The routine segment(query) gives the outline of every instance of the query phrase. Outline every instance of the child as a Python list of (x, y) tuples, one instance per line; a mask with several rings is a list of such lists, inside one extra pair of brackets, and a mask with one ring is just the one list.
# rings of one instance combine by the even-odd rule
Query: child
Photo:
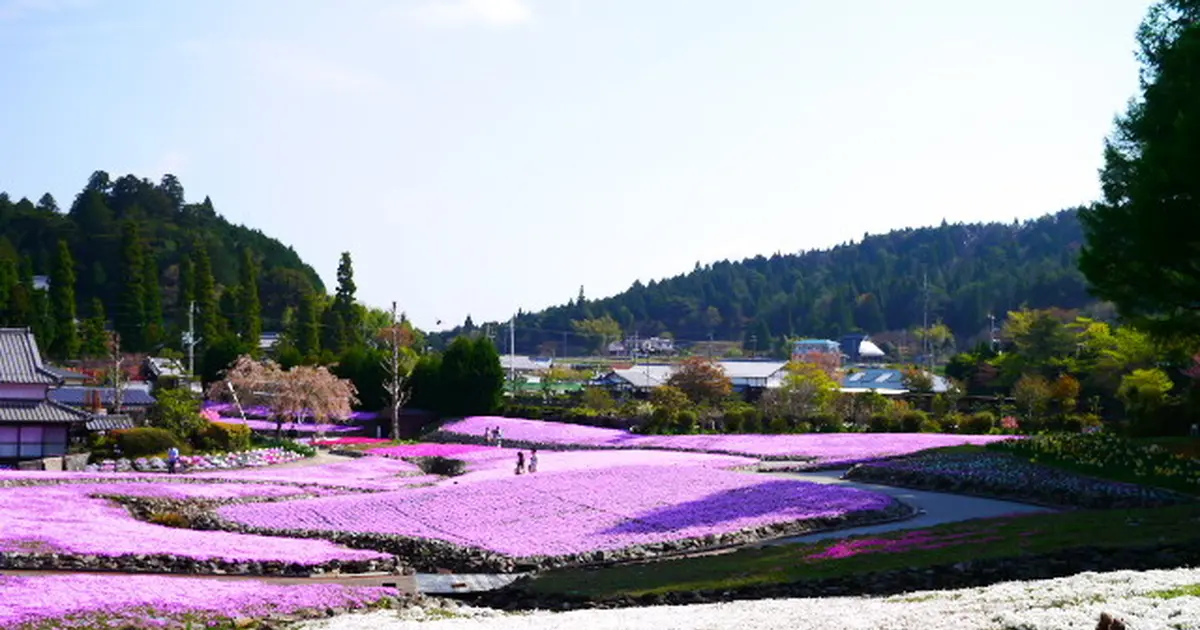
[(523, 452), (518, 452), (516, 470), (515, 474), (520, 475), (525, 472), (525, 457)]
[(538, 463), (537, 452), (536, 448), (532, 448), (529, 460), (528, 472), (532, 474), (537, 472), (537, 467)]

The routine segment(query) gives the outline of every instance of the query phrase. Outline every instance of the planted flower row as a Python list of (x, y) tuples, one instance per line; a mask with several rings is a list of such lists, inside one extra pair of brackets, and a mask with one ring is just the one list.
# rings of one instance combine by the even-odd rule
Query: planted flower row
[(1190, 497), (1165, 490), (1134, 484), (1099, 479), (1033, 463), (1002, 453), (985, 452), (975, 453), (933, 452), (855, 466), (845, 476), (854, 480), (930, 490), (990, 496), (1054, 506), (1104, 509), (1113, 508), (1154, 507), (1192, 501)]
[(163, 576), (125, 576), (77, 574), (73, 575), (0, 576), (0, 627), (22, 630), (113, 628), (144, 629), (204, 628), (224, 624), (233, 626), (236, 619), (282, 617), (322, 617), (330, 609), (350, 610), (377, 605), (392, 605), (399, 594), (394, 589), (371, 587), (347, 587), (329, 584), (293, 585), (286, 586), (251, 580), (229, 581)]
[(1047, 459), (1101, 471), (1117, 471), (1121, 474), (1130, 473), (1139, 478), (1165, 480), (1175, 487), (1200, 489), (1200, 461), (1182, 454), (1171, 452), (1156, 445), (1141, 445), (1111, 433), (1100, 432), (1087, 434), (1051, 434), (1034, 436), (1018, 441), (1006, 441), (993, 444), (990, 448), (1027, 457)]

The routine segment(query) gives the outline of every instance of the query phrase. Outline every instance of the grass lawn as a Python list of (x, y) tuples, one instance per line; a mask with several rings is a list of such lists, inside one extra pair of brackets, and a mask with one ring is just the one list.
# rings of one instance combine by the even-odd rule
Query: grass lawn
[(531, 591), (581, 596), (594, 599), (699, 590), (720, 590), (755, 585), (787, 583), (913, 567), (945, 565), (970, 560), (1036, 554), (1083, 546), (1122, 547), (1173, 543), (1197, 538), (1200, 507), (1189, 505), (1162, 509), (1091, 511), (1030, 515), (961, 522), (926, 529), (895, 532), (813, 543), (746, 549), (726, 554), (589, 570), (579, 569), (551, 571), (540, 576), (524, 587)]

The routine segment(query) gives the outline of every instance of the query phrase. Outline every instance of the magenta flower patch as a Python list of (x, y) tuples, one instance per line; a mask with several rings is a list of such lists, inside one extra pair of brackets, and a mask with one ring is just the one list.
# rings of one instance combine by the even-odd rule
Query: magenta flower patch
[[(88, 496), (103, 490), (115, 494), (131, 491), (125, 487), (144, 484), (66, 484), (9, 488), (0, 491), (0, 551), (54, 552), (98, 556), (118, 556), (130, 554), (166, 554), (195, 559), (216, 559), (232, 561), (275, 561), (313, 565), (335, 560), (368, 560), (388, 557), (375, 552), (342, 548), (329, 542), (240, 534), (229, 532), (170, 528), (136, 520), (123, 508), (107, 500)], [(192, 485), (185, 488), (161, 490), (168, 493), (193, 493)]]
[(423, 474), (416, 465), (405, 461), (376, 457), (363, 457), (329, 464), (278, 468), (247, 469), (231, 471), (215, 471), (191, 474), (191, 477), (234, 481), (243, 480), (270, 481), (289, 484), (318, 485), (336, 487), (347, 487), (368, 490), (397, 490), (413, 484), (439, 479), (435, 477), (421, 481), (415, 479)]
[(26, 627), (77, 629), (127, 626), (168, 628), (205, 627), (243, 617), (263, 617), (275, 614), (292, 614), (305, 611), (322, 611), (327, 608), (356, 608), (368, 605), (396, 592), (391, 589), (368, 587), (353, 588), (329, 584), (317, 584), (286, 586), (251, 580), (228, 581), (170, 576), (129, 576), (76, 574), (72, 575), (0, 576), (0, 627), (19, 630)]
[(343, 496), (287, 502), (232, 505), (218, 509), (228, 519), (261, 528), (378, 533), (437, 539), (461, 545), (483, 548), (513, 556), (563, 555), (698, 537), (855, 512), (884, 510), (894, 504), (889, 496), (837, 486), (771, 478), (698, 466), (621, 466), (545, 474), (541, 473), (400, 492)]
[(369, 454), (387, 457), (399, 458), (422, 457), (437, 457), (458, 458), (462, 455), (481, 451), (494, 450), (486, 446), (463, 444), (420, 443), (418, 444), (407, 444), (371, 449), (367, 451)]
[(638, 435), (622, 430), (531, 420), (497, 417), (471, 417), (442, 427), (445, 433), (482, 438), (489, 427), (500, 427), (503, 439), (550, 446), (567, 446), (601, 448), (637, 448), (719, 453), (763, 457), (811, 459), (825, 465), (847, 465), (887, 457), (904, 455), (927, 449), (968, 444), (983, 444), (1011, 438), (1013, 436), (879, 433), (856, 433), (761, 435), (720, 434), (716, 435)]

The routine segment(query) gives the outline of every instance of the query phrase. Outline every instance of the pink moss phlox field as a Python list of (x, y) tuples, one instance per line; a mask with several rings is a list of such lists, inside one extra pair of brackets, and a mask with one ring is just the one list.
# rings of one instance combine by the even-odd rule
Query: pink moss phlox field
[(0, 490), (0, 551), (50, 551), (83, 555), (116, 556), (131, 554), (166, 554), (195, 559), (218, 559), (232, 561), (275, 561), (311, 565), (337, 560), (366, 560), (388, 557), (375, 552), (347, 549), (327, 542), (240, 534), (229, 532), (170, 528), (136, 520), (123, 508), (105, 499), (90, 497), (100, 488), (112, 488), (116, 494), (129, 484), (92, 485), (88, 483), (7, 488)]
[(274, 498), (304, 494), (306, 490), (297, 486), (257, 484), (217, 483), (212, 484), (159, 482), (161, 483), (133, 483), (83, 484), (72, 486), (75, 489), (92, 495), (174, 499), (219, 499)]
[(362, 445), (379, 444), (389, 443), (391, 440), (384, 438), (352, 437), (341, 437), (326, 439), (314, 440), (310, 443), (314, 445), (329, 446)]
[(250, 580), (225, 581), (188, 577), (75, 574), (71, 575), (0, 576), (0, 627), (18, 630), (51, 628), (78, 629), (108, 627), (171, 628), (200, 627), (236, 619), (339, 608), (359, 608), (396, 594), (393, 589), (370, 587), (347, 587), (329, 584), (282, 585)]
[[(624, 450), (610, 450), (538, 451), (538, 474), (551, 474), (568, 471), (599, 470), (627, 466), (661, 466), (665, 467), (700, 466), (724, 469), (752, 467), (758, 463), (756, 459), (736, 456), (699, 453), (664, 451)], [(484, 447), (478, 450), (466, 452), (455, 457), (467, 462), (467, 474), (453, 479), (459, 483), (513, 477), (519, 449)], [(525, 449), (526, 458), (530, 457), (530, 451)]]
[[(357, 431), (361, 427), (333, 424), (291, 423), (283, 423), (281, 430), (285, 433), (294, 430), (298, 433), (304, 434), (321, 433), (339, 433)], [(272, 421), (222, 417), (220, 422), (226, 424), (244, 424), (253, 431), (268, 432), (273, 432), (277, 430), (277, 424)]]
[(576, 446), (607, 448), (646, 448), (735, 454), (753, 456), (811, 458), (825, 465), (849, 464), (908, 454), (932, 448), (970, 444), (984, 444), (1010, 438), (1012, 436), (934, 434), (862, 433), (798, 434), (780, 435), (730, 434), (704, 435), (638, 435), (623, 430), (531, 420), (485, 416), (477, 416), (446, 425), (442, 430), (446, 433), (482, 437), (489, 427), (500, 427), (503, 439), (549, 445)]
[(416, 483), (413, 478), (422, 475), (420, 468), (409, 462), (379, 457), (362, 457), (333, 463), (279, 468), (246, 469), (231, 471), (216, 471), (197, 473), (189, 476), (200, 478), (216, 478), (234, 481), (243, 480), (271, 481), (280, 483), (348, 487), (367, 490), (387, 490), (398, 489)]
[(527, 475), (399, 492), (351, 495), (299, 501), (229, 505), (217, 511), (226, 518), (252, 526), (286, 530), (315, 530), (390, 534), (441, 540), (465, 546), (478, 547), (517, 557), (563, 555), (727, 533), (774, 524), (842, 515), (848, 512), (884, 510), (894, 503), (889, 496), (838, 486), (772, 478), (699, 466), (627, 466), (613, 468)]
[(397, 458), (422, 457), (438, 457), (457, 458), (461, 459), (463, 454), (489, 450), (494, 447), (466, 444), (420, 443), (416, 444), (406, 444), (370, 449), (366, 452), (372, 455)]

